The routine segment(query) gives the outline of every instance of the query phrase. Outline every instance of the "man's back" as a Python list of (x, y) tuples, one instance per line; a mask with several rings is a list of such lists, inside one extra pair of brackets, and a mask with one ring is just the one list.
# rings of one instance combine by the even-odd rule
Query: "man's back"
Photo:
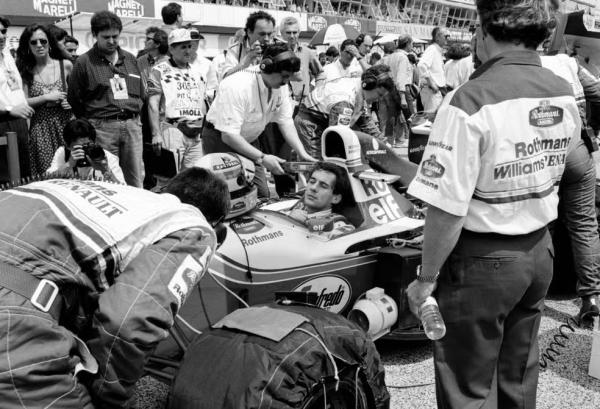
[[(169, 234), (180, 229), (202, 227), (210, 229), (201, 213), (194, 207), (182, 204), (173, 195), (160, 195), (128, 186), (101, 182), (72, 179), (55, 179), (30, 184), (0, 193), (0, 210), (4, 216), (0, 221), (0, 260), (20, 267), (38, 277), (51, 279), (58, 284), (73, 283), (87, 287), (92, 291), (103, 291), (141, 250)], [(92, 282), (95, 288), (89, 288)]]

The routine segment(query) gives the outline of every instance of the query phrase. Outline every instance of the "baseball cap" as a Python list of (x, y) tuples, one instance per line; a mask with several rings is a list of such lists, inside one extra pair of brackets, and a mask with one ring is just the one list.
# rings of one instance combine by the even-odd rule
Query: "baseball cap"
[(191, 35), (189, 30), (181, 28), (177, 28), (179, 29), (175, 29), (169, 33), (168, 40), (168, 44), (169, 46), (173, 44), (185, 42), (192, 41)]

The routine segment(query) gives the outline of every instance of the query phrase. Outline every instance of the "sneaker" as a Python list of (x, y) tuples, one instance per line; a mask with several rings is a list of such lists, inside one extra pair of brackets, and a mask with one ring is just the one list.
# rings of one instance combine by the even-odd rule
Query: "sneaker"
[(587, 329), (593, 329), (594, 322), (594, 318), (600, 316), (600, 309), (598, 305), (597, 294), (582, 297), (582, 306), (579, 313), (578, 317), (580, 322), (580, 327)]

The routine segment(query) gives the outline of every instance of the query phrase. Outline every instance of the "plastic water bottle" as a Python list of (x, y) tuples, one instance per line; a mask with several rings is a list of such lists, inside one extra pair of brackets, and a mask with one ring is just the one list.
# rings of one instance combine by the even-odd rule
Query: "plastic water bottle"
[(421, 305), (419, 308), (419, 317), (427, 337), (432, 340), (438, 340), (445, 336), (446, 331), (446, 327), (438, 307), (436, 300), (430, 295)]

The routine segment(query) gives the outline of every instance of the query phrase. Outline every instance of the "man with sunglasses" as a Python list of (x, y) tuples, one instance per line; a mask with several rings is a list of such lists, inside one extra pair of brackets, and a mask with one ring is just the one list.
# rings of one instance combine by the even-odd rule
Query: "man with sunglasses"
[(29, 106), (23, 89), (22, 80), (13, 58), (7, 46), (7, 42), (8, 38), (7, 34), (10, 21), (4, 17), (0, 16), (0, 135), (11, 131), (17, 133), (19, 152), (19, 159), (22, 176), (27, 176), (29, 166), (28, 153), (27, 147), (28, 133), (27, 122), (24, 120), (31, 118), (34, 112), (33, 108)]
[(443, 98), (443, 92), (446, 86), (446, 79), (444, 69), (444, 48), (447, 44), (450, 35), (446, 29), (441, 27), (435, 27), (432, 31), (432, 43), (425, 50), (418, 64), (419, 73), (422, 85), (421, 94), (421, 101), (426, 112), (436, 112), (441, 103)]
[(158, 342), (166, 338), (175, 316), (187, 297), (204, 274), (218, 245), (214, 226), (223, 219), (229, 208), (229, 193), (226, 183), (209, 170), (192, 168), (175, 176), (159, 194), (123, 185), (76, 179), (51, 179), (0, 192), (0, 231), (5, 240), (0, 240), (0, 337), (4, 347), (0, 353), (0, 400), (2, 408), (60, 407), (64, 409), (119, 408), (128, 407), (136, 382), (144, 373), (144, 364)]

